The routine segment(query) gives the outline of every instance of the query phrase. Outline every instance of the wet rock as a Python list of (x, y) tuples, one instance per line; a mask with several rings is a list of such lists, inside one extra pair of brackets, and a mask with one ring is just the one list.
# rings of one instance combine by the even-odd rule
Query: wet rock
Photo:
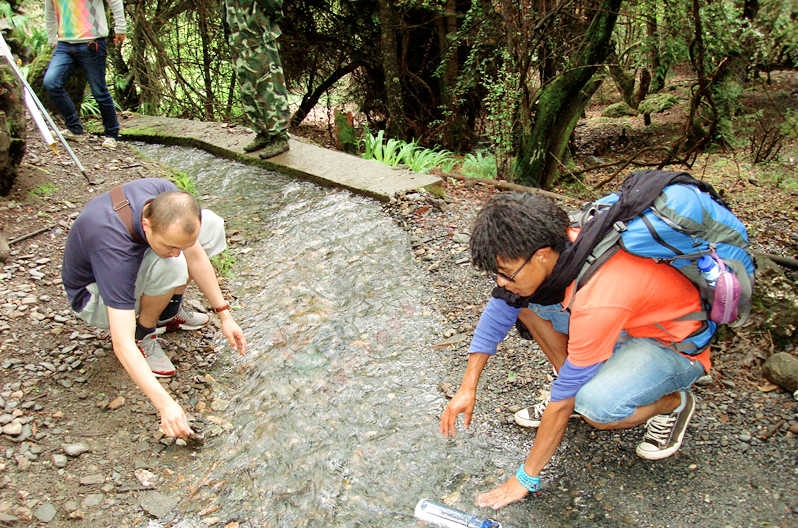
[(44, 503), (34, 510), (33, 514), (40, 522), (48, 523), (53, 520), (56, 514), (56, 508), (52, 504), (48, 503)]
[(798, 358), (786, 352), (779, 352), (769, 357), (765, 362), (762, 369), (765, 377), (770, 381), (780, 386), (790, 392), (798, 390)]
[(230, 403), (229, 400), (224, 399), (220, 397), (216, 397), (211, 403), (211, 409), (214, 411), (223, 411), (227, 409)]
[(141, 508), (147, 513), (157, 518), (165, 517), (178, 503), (178, 499), (155, 491), (142, 494), (140, 501)]

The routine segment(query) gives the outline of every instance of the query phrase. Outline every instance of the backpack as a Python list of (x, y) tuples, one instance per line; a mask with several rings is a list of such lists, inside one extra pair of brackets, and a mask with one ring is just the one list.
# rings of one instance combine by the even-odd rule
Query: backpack
[[(620, 248), (635, 255), (669, 263), (692, 281), (699, 291), (705, 310), (680, 319), (704, 321), (703, 326), (676, 348), (688, 354), (700, 352), (708, 344), (719, 324), (738, 326), (744, 323), (749, 314), (755, 271), (754, 261), (750, 254), (746, 229), (711, 185), (695, 179), (686, 172), (637, 171), (625, 179), (618, 191), (588, 204), (571, 218), (573, 227), (582, 227), (573, 245), (561, 254), (562, 268), (551, 274), (560, 273), (560, 281), (576, 280), (576, 290), (583, 286), (596, 270)], [(709, 285), (697, 267), (697, 261), (704, 255), (711, 255), (721, 269), (721, 274), (714, 287)]]

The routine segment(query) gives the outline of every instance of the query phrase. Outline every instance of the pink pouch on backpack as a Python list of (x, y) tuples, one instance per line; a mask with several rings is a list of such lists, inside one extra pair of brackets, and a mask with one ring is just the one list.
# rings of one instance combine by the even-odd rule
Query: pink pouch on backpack
[(720, 274), (715, 285), (713, 302), (710, 315), (710, 319), (720, 324), (725, 324), (730, 323), (736, 320), (738, 316), (738, 305), (741, 295), (741, 286), (739, 280), (734, 273), (725, 268)]

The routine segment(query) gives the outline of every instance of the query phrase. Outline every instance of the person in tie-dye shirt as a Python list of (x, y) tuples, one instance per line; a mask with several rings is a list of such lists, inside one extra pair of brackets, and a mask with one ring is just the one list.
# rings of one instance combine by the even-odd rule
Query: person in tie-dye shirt
[[(91, 91), (99, 107), (103, 122), (105, 139), (103, 147), (114, 148), (118, 137), (119, 127), (113, 101), (106, 83), (106, 42), (109, 32), (104, 0), (45, 0), (45, 17), (49, 43), (56, 46), (45, 74), (43, 84), (50, 98), (61, 114), (67, 127), (65, 134), (70, 137), (80, 137), (84, 132), (77, 109), (64, 88), (65, 83), (76, 66), (83, 69), (90, 86)], [(123, 0), (108, 0), (114, 23), (114, 44), (120, 45), (125, 37), (126, 29)]]

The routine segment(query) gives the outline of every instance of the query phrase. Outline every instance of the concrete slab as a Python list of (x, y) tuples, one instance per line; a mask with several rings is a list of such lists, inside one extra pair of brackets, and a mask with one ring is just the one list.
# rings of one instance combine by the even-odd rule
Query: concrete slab
[(130, 115), (122, 118), (120, 134), (122, 139), (139, 140), (146, 142), (196, 147), (207, 151), (217, 156), (295, 176), (324, 185), (342, 187), (357, 193), (386, 201), (399, 194), (422, 188), (433, 191), (442, 183), (439, 177), (427, 174), (418, 174), (403, 168), (394, 168), (375, 161), (313, 145), (293, 136), (289, 140), (290, 151), (266, 160), (260, 160), (258, 152), (245, 153), (242, 148), (255, 137), (254, 133), (245, 127), (220, 123), (141, 115)]

